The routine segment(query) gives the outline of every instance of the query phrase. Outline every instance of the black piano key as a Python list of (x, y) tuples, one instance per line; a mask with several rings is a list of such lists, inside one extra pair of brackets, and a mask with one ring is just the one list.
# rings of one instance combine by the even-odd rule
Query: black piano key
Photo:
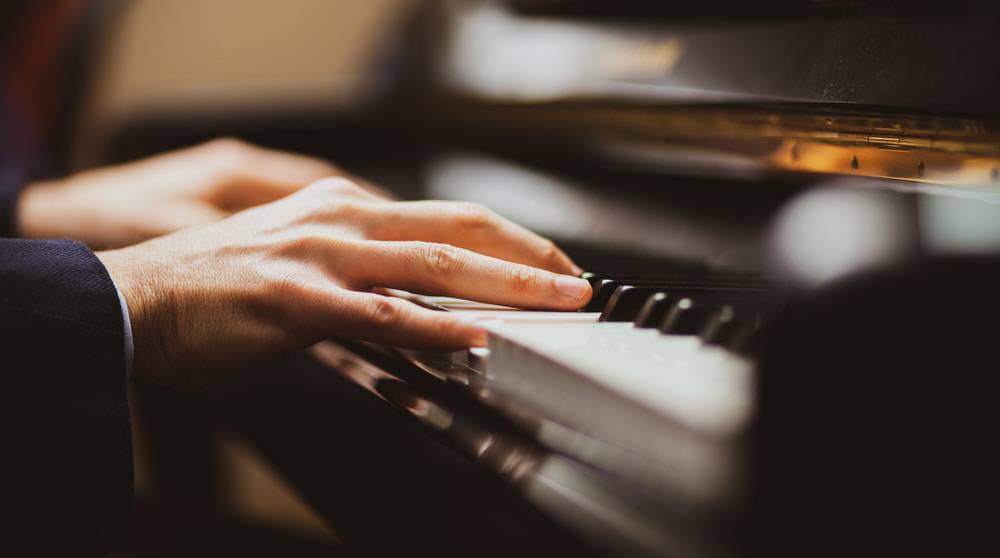
[(589, 281), (594, 288), (602, 280), (618, 281), (623, 284), (661, 284), (667, 286), (693, 285), (743, 287), (763, 286), (764, 284), (758, 275), (730, 272), (720, 272), (712, 270), (698, 271), (680, 269), (673, 272), (644, 274), (632, 273), (627, 274), (589, 271), (582, 273), (581, 277)]
[(747, 320), (741, 317), (737, 309), (733, 305), (725, 304), (713, 312), (699, 336), (707, 344), (716, 345), (728, 348), (730, 343), (745, 330), (748, 328)]
[(667, 292), (659, 292), (647, 298), (637, 315), (633, 325), (638, 328), (656, 328), (662, 323), (667, 311), (674, 301), (676, 297), (672, 296)]
[(602, 311), (616, 288), (622, 285), (618, 282), (611, 279), (597, 279), (592, 285), (592, 296), (590, 300), (583, 310), (587, 312), (597, 312)]
[(629, 289), (619, 288), (605, 307), (600, 321), (634, 321), (638, 327), (658, 327), (662, 321), (669, 304), (655, 301), (649, 302), (650, 307), (641, 321), (639, 317), (651, 297), (658, 293), (664, 293), (674, 298), (689, 296), (696, 296), (709, 300), (738, 300), (755, 296), (755, 292), (738, 289), (721, 289), (714, 287), (701, 285), (653, 286), (642, 286), (628, 285)]
[(606, 322), (624, 322), (635, 321), (647, 300), (656, 293), (665, 292), (662, 288), (658, 287), (627, 285), (623, 285), (616, 289), (602, 311), (599, 321)]
[(665, 288), (666, 286), (663, 282), (652, 280), (633, 280), (599, 279), (593, 287), (592, 297), (589, 303), (585, 306), (584, 311), (591, 312), (602, 312), (607, 305), (615, 291), (622, 286), (645, 287), (652, 287)]
[(774, 311), (765, 298), (732, 297), (728, 299), (724, 305), (714, 313), (700, 335), (705, 343), (725, 348), (731, 351), (751, 356), (758, 356), (766, 338), (767, 324)]
[(761, 328), (773, 311), (772, 304), (774, 300), (769, 298), (766, 292), (737, 290), (713, 293), (712, 296), (719, 307), (715, 312), (701, 335), (705, 342), (739, 352), (755, 330)]
[(661, 333), (675, 335), (696, 335), (703, 330), (712, 314), (718, 307), (703, 298), (685, 297), (676, 301), (667, 312), (659, 328)]
[(727, 342), (726, 346), (729, 350), (749, 356), (755, 357), (760, 356), (765, 344), (767, 336), (767, 329), (766, 324), (763, 320), (759, 319), (749, 324), (735, 335)]
[[(624, 286), (649, 289), (653, 291), (660, 290), (671, 292), (718, 292), (722, 294), (731, 293), (735, 296), (750, 295), (760, 292), (760, 288), (754, 285), (745, 285), (723, 279), (680, 277), (671, 277), (655, 275), (617, 275), (586, 272), (581, 275), (590, 282), (592, 287), (592, 298), (583, 310), (589, 312), (605, 312), (617, 289)], [(649, 327), (657, 327), (658, 323)]]

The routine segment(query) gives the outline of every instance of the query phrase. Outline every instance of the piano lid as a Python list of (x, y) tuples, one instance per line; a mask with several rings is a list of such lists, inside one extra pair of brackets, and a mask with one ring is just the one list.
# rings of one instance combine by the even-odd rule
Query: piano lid
[(494, 99), (534, 101), (562, 98), (590, 98), (698, 103), (734, 102), (792, 102), (854, 105), (946, 114), (1000, 116), (1000, 34), (996, 33), (999, 17), (986, 15), (969, 16), (965, 11), (919, 12), (907, 17), (773, 18), (740, 21), (651, 19), (619, 21), (524, 16), (487, 1), (451, 5), (452, 32), (445, 50), (442, 77), (446, 85), (463, 92)]

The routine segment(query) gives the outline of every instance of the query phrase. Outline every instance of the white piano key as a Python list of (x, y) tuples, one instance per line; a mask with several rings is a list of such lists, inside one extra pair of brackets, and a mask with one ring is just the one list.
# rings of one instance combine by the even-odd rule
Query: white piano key
[(521, 398), (530, 398), (550, 411), (564, 404), (573, 424), (592, 421), (586, 413), (600, 413), (613, 407), (612, 399), (640, 405), (656, 414), (694, 429), (724, 435), (736, 431), (749, 416), (752, 363), (718, 348), (704, 346), (696, 337), (660, 335), (654, 331), (634, 329), (631, 324), (527, 323), (496, 323), (486, 324), (490, 334), (490, 353), (486, 361), (486, 373), (502, 389), (511, 389)]
[(637, 329), (630, 323), (598, 323), (599, 312), (556, 312), (532, 311), (448, 297), (420, 296), (421, 301), (480, 322), (489, 331), (489, 348), (455, 353), (451, 359), (486, 374), (501, 389), (521, 401), (529, 401), (550, 415), (558, 411), (569, 427), (615, 435), (628, 435), (613, 425), (627, 424), (614, 416), (619, 413), (644, 415), (651, 429), (657, 420), (671, 421), (699, 431), (725, 436), (738, 431), (750, 415), (753, 364), (745, 358), (701, 343), (696, 336), (663, 335), (654, 329)]

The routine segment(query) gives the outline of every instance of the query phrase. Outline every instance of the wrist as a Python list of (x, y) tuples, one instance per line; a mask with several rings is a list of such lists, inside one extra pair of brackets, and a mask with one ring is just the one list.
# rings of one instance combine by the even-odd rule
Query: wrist
[(162, 344), (166, 331), (164, 327), (164, 304), (158, 286), (158, 275), (156, 269), (142, 262), (128, 249), (95, 253), (99, 257), (126, 302), (132, 335), (133, 350), (132, 377), (141, 378), (164, 368), (166, 359)]

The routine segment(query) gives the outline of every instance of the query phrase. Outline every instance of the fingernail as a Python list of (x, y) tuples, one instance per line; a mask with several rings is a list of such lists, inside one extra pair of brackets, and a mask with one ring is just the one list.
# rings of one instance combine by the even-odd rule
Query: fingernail
[(577, 265), (573, 263), (572, 270), (574, 275), (578, 277), (585, 271)]
[(586, 280), (574, 277), (566, 276), (557, 276), (555, 280), (555, 286), (557, 291), (562, 295), (577, 301), (582, 299), (586, 295), (590, 288), (589, 284)]

